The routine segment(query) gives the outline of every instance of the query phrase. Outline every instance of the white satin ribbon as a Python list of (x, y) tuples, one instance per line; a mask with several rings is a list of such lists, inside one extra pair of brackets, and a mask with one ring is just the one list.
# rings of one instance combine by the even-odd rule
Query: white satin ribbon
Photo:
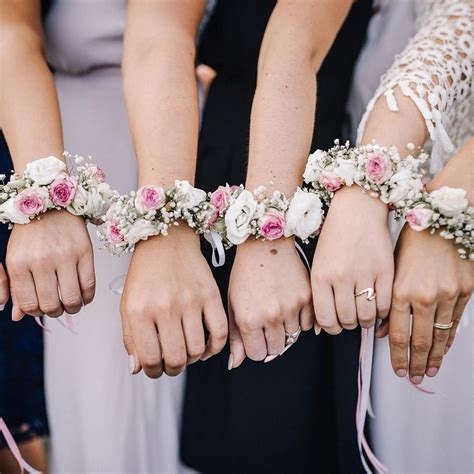
[(212, 248), (212, 265), (217, 268), (223, 266), (225, 263), (225, 250), (221, 238), (217, 232), (211, 230), (210, 232), (204, 234), (204, 238), (209, 242)]

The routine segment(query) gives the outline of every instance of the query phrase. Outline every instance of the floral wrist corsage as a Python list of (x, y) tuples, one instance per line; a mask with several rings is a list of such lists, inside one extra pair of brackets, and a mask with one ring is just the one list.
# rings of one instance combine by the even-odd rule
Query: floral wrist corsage
[(207, 231), (208, 223), (214, 211), (214, 207), (208, 203), (206, 192), (193, 187), (188, 181), (177, 181), (172, 188), (166, 191), (159, 186), (149, 185), (141, 187), (138, 191), (118, 197), (110, 207), (104, 219), (104, 225), (98, 230), (98, 235), (110, 253), (116, 255), (133, 251), (136, 243), (141, 240), (145, 240), (152, 236), (159, 235), (167, 235), (169, 227), (173, 225), (179, 225), (180, 220), (184, 221), (199, 233)]
[(270, 197), (265, 194), (265, 187), (260, 187), (252, 193), (241, 186), (237, 187), (222, 186), (210, 195), (210, 202), (216, 209), (209, 224), (209, 229), (218, 233), (227, 248), (243, 243), (248, 237), (253, 236), (258, 239), (273, 240), (294, 235), (304, 241), (316, 234), (321, 225), (323, 217), (322, 202), (316, 194), (298, 188), (293, 197), (289, 199), (279, 191), (274, 191)]
[(65, 152), (64, 156), (75, 172), (68, 172), (66, 163), (53, 156), (36, 160), (28, 164), (23, 175), (12, 174), (8, 182), (4, 183), (5, 175), (1, 175), (0, 194), (0, 222), (8, 223), (10, 227), (14, 224), (26, 224), (35, 218), (40, 218), (41, 214), (54, 209), (58, 210), (64, 209), (73, 214), (96, 223), (103, 216), (116, 194), (105, 181), (105, 175), (102, 169), (92, 163), (90, 158), (86, 159), (79, 156), (71, 156)]
[(403, 207), (405, 201), (419, 197), (423, 187), (421, 166), (429, 156), (422, 151), (417, 158), (411, 155), (402, 160), (396, 147), (383, 147), (374, 143), (359, 147), (350, 147), (348, 141), (342, 146), (336, 139), (335, 146), (327, 151), (319, 150), (309, 156), (303, 178), (305, 183), (311, 186), (314, 191), (329, 205), (336, 191), (344, 186), (358, 185), (366, 192), (394, 208)]
[(466, 190), (447, 187), (442, 187), (430, 193), (423, 193), (421, 197), (411, 202), (400, 211), (401, 216), (403, 216), (411, 228), (417, 231), (421, 231), (429, 229), (432, 234), (438, 232), (440, 236), (446, 239), (451, 240), (460, 247), (458, 250), (459, 256), (463, 259), (474, 260), (474, 207), (469, 207)]

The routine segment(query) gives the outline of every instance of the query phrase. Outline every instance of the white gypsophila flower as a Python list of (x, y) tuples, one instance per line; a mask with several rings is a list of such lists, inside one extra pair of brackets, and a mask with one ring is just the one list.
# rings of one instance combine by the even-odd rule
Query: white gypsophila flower
[(345, 185), (350, 186), (354, 183), (357, 171), (357, 167), (355, 163), (350, 160), (344, 159), (337, 159), (337, 165), (334, 170), (334, 172), (338, 177), (342, 179)]
[(0, 206), (0, 222), (9, 222), (15, 224), (26, 224), (30, 222), (30, 219), (28, 215), (24, 214), (17, 208), (16, 203), (14, 198), (8, 200)]
[(318, 149), (313, 153), (309, 155), (306, 166), (305, 171), (303, 175), (303, 178), (306, 183), (311, 183), (317, 181), (319, 178), (321, 168), (327, 155), (325, 151)]
[(46, 158), (39, 159), (27, 164), (25, 172), (25, 175), (32, 179), (36, 183), (40, 185), (48, 185), (55, 179), (58, 174), (66, 170), (66, 166), (64, 162), (53, 156), (50, 156)]
[(188, 181), (184, 180), (182, 181), (176, 180), (175, 183), (176, 200), (180, 202), (180, 205), (183, 210), (191, 209), (195, 207), (205, 200), (207, 195), (205, 191), (198, 189), (192, 186)]
[(290, 202), (289, 207), (285, 216), (286, 221), (285, 230), (285, 238), (294, 235), (303, 240), (307, 240), (310, 236), (314, 235), (321, 226), (323, 213), (321, 200), (315, 193), (303, 191), (301, 188), (298, 188)]
[(434, 191), (430, 194), (430, 198), (432, 206), (448, 217), (453, 217), (464, 211), (468, 206), (467, 194), (465, 190), (457, 188), (442, 187), (439, 189)]
[(251, 222), (254, 217), (258, 204), (251, 192), (247, 190), (243, 190), (234, 202), (229, 207), (225, 215), (225, 221), (227, 238), (232, 244), (237, 245), (243, 243), (248, 237), (252, 233)]
[(152, 222), (146, 219), (138, 219), (127, 229), (125, 235), (125, 239), (130, 246), (135, 245), (138, 241), (142, 240), (146, 240), (150, 236), (158, 235), (160, 232), (157, 226)]

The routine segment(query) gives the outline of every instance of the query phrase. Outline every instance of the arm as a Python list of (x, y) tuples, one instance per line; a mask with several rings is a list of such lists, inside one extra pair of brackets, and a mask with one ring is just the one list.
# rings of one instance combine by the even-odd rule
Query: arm
[[(203, 0), (188, 0), (180, 2), (144, 2), (140, 0), (130, 0), (126, 26), (123, 68), (124, 90), (132, 135), (138, 160), (139, 184), (155, 184), (168, 188), (178, 179), (194, 180), (198, 133), (198, 102), (195, 72), (195, 38), (205, 4)], [(182, 371), (186, 364), (210, 357), (221, 350), (227, 337), (227, 323), (219, 292), (210, 270), (200, 251), (199, 238), (189, 227), (183, 225), (171, 229), (169, 236), (154, 237), (139, 243), (133, 255), (121, 303), (125, 347), (129, 353), (130, 373), (138, 373), (142, 368), (149, 377), (159, 377), (164, 371), (169, 375), (176, 375)], [(210, 335), (206, 346), (203, 316)]]
[[(250, 132), (249, 163), (246, 184), (247, 189), (252, 190), (261, 185), (267, 186), (268, 192), (278, 189), (290, 197), (299, 185), (311, 143), (316, 103), (316, 75), (352, 3), (347, 0), (330, 1), (320, 0), (300, 2), (282, 0), (277, 3), (266, 29), (259, 56), (257, 86), (252, 108)], [(231, 308), (243, 339), (246, 353), (252, 360), (261, 360), (267, 356), (279, 354), (284, 347), (285, 329), (293, 334), (300, 325), (307, 330), (313, 327), (314, 316), (311, 305), (311, 293), (308, 275), (295, 249), (293, 238), (270, 242), (247, 241), (239, 247), (232, 272), (229, 294)], [(245, 355), (239, 333), (233, 330), (231, 335), (232, 367), (239, 366)], [(281, 275), (280, 268), (286, 268), (290, 274)], [(268, 186), (271, 180), (275, 186)], [(266, 295), (265, 301), (260, 297)]]
[[(0, 77), (0, 124), (9, 147), (16, 171), (22, 173), (27, 163), (41, 157), (52, 155), (62, 158), (63, 145), (61, 124), (57, 96), (52, 76), (44, 59), (39, 0), (14, 0), (0, 4), (0, 50), (2, 69)], [(12, 319), (19, 320), (27, 313), (36, 316), (44, 315), (59, 316), (65, 310), (70, 313), (78, 312), (83, 303), (89, 303), (93, 298), (95, 286), (91, 243), (83, 220), (64, 211), (46, 213), (40, 220), (24, 225), (15, 225), (9, 242), (6, 262), (10, 280), (13, 305)], [(59, 298), (58, 285), (62, 294)]]

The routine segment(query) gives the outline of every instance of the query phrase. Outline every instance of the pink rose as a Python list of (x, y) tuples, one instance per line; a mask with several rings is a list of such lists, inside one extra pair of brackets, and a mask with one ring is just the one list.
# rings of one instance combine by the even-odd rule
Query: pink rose
[(151, 185), (141, 187), (137, 192), (135, 200), (135, 206), (140, 213), (145, 214), (152, 210), (156, 210), (160, 208), (164, 205), (165, 201), (165, 195), (164, 190), (160, 187), (155, 186)]
[(265, 213), (260, 220), (260, 232), (263, 237), (268, 240), (274, 240), (279, 238), (283, 236), (284, 232), (285, 225), (285, 221), (284, 216), (282, 212), (274, 211), (270, 211)]
[(231, 188), (225, 187), (220, 185), (217, 190), (212, 193), (210, 199), (210, 203), (216, 208), (219, 213), (223, 211), (227, 207), (228, 203), (228, 199), (231, 192)]
[(102, 183), (106, 181), (106, 177), (105, 173), (102, 168), (96, 165), (91, 165), (86, 168), (86, 169), (84, 173), (88, 178), (92, 178), (96, 180), (98, 183)]
[(337, 191), (342, 185), (343, 183), (340, 177), (335, 174), (336, 173), (330, 172), (324, 172), (321, 177), (320, 180), (320, 184), (327, 190), (333, 192)]
[(214, 209), (210, 215), (208, 219), (207, 223), (209, 226), (213, 226), (217, 221), (220, 215), (220, 214), (219, 210), (215, 209)]
[(405, 215), (406, 220), (411, 228), (416, 231), (422, 231), (430, 227), (430, 222), (432, 217), (434, 213), (432, 210), (424, 208), (416, 208), (407, 212), (406, 217)]
[(28, 188), (20, 193), (15, 200), (15, 204), (18, 211), (24, 215), (29, 216), (34, 216), (40, 213), (44, 210), (46, 210), (46, 206), (47, 192), (44, 188)]
[(382, 184), (388, 180), (392, 175), (391, 159), (388, 156), (377, 152), (369, 153), (366, 168), (366, 176), (369, 181), (375, 184)]
[(113, 221), (108, 221), (106, 225), (106, 227), (107, 237), (110, 242), (114, 244), (119, 244), (123, 242), (124, 240), (124, 235), (122, 231), (117, 223)]
[(75, 196), (76, 190), (77, 182), (76, 178), (67, 175), (63, 173), (63, 174), (58, 175), (52, 183), (50, 189), (50, 196), (53, 203), (58, 206), (63, 207), (67, 207), (73, 200)]

